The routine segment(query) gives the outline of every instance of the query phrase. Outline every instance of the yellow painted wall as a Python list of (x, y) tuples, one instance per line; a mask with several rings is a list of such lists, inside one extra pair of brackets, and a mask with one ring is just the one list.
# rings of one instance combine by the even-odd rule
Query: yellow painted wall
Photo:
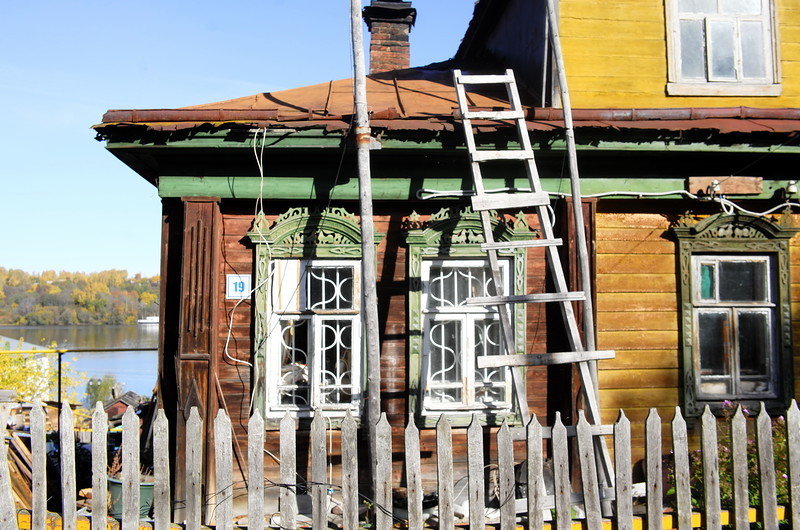
[[(652, 213), (596, 213), (596, 272), (598, 349), (616, 350), (616, 358), (599, 362), (599, 380), (602, 423), (612, 423), (617, 419), (618, 409), (622, 408), (638, 430), (632, 432), (634, 457), (641, 458), (643, 454), (643, 433), (640, 426), (651, 408), (656, 408), (664, 423), (664, 439), (669, 440), (669, 430), (666, 422), (673, 418), (675, 406), (680, 404), (682, 383), (679, 368), (681, 355), (679, 329), (679, 287), (677, 283), (677, 244), (665, 238), (670, 225), (664, 215)], [(791, 288), (794, 356), (795, 396), (800, 392), (800, 234), (791, 240)], [(794, 220), (800, 227), (800, 214)]]
[(777, 12), (780, 66), (782, 77), (782, 95), (769, 97), (666, 96), (667, 72), (668, 67), (664, 0), (560, 0), (561, 34), (572, 104), (576, 108), (643, 108), (748, 106), (753, 107), (800, 107), (800, 2), (793, 0), (777, 0)]

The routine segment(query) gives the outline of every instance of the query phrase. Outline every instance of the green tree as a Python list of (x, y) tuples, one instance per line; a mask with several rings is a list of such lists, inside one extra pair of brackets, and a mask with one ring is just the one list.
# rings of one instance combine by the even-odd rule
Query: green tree
[(87, 381), (85, 389), (85, 405), (89, 410), (99, 401), (103, 403), (122, 393), (123, 384), (116, 379), (116, 377), (110, 374), (106, 374), (101, 378), (91, 378)]

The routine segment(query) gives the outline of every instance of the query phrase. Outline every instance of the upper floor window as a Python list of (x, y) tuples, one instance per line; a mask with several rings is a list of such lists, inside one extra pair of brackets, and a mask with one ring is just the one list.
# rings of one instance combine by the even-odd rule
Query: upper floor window
[(670, 61), (669, 83), (667, 88), (669, 95), (780, 95), (780, 88), (777, 67), (773, 6), (771, 0), (667, 0), (668, 37)]

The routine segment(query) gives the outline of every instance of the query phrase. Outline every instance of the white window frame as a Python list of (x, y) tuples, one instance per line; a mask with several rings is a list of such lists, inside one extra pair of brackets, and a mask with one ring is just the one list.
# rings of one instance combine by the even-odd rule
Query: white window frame
[[(775, 14), (775, 0), (760, 0), (762, 4), (762, 15), (712, 14), (681, 14), (679, 10), (679, 0), (665, 0), (668, 55), (668, 82), (666, 88), (668, 95), (692, 96), (780, 96), (782, 88), (780, 82), (779, 40)], [(709, 67), (711, 54), (710, 49), (712, 45), (708, 30), (711, 21), (733, 21), (736, 30), (734, 57), (737, 78), (729, 80), (713, 79)], [(706, 58), (705, 62), (706, 77), (702, 79), (684, 77), (681, 72), (681, 56), (680, 21), (689, 19), (702, 20), (706, 29)], [(764, 24), (764, 51), (765, 77), (761, 79), (741, 79), (742, 53), (738, 36), (741, 22), (746, 20), (758, 20)]]
[[(706, 400), (743, 399), (773, 399), (778, 397), (777, 388), (778, 367), (777, 358), (777, 338), (775, 334), (775, 320), (777, 288), (774, 284), (772, 259), (768, 255), (756, 254), (694, 254), (692, 258), (693, 291), (692, 296), (692, 323), (694, 331), (693, 341), (695, 378), (698, 398)], [(714, 265), (717, 272), (722, 262), (756, 262), (765, 264), (765, 275), (763, 289), (766, 299), (759, 301), (737, 301), (725, 302), (719, 300), (719, 273), (715, 272), (714, 299), (703, 299), (701, 293), (701, 269), (703, 265)], [(741, 382), (748, 380), (760, 380), (764, 378), (743, 376), (739, 373), (739, 350), (738, 339), (739, 315), (748, 313), (766, 314), (768, 335), (766, 349), (768, 356), (765, 360), (768, 389), (760, 392), (748, 392), (740, 389)], [(701, 314), (715, 314), (726, 314), (732, 324), (729, 339), (730, 344), (729, 373), (721, 375), (703, 375), (701, 370), (700, 331), (699, 318)], [(725, 382), (730, 381), (731, 392), (727, 394), (713, 393), (703, 393), (702, 382)]]
[[(359, 418), (362, 399), (361, 377), (363, 360), (361, 356), (360, 272), (361, 260), (301, 259), (275, 259), (270, 264), (267, 349), (265, 362), (266, 396), (266, 416), (272, 418), (280, 418), (286, 413), (299, 418), (312, 418), (317, 410), (327, 417), (343, 417), (347, 411)], [(352, 400), (349, 404), (324, 403), (321, 399), (321, 368), (322, 326), (329, 321), (349, 321), (352, 327), (351, 374), (350, 384)], [(281, 374), (282, 352), (282, 321), (303, 320), (307, 322), (307, 327), (309, 349), (307, 362), (310, 385), (310, 402), (309, 407), (281, 404), (279, 391)], [(350, 267), (353, 271), (353, 308), (337, 310), (313, 310), (307, 308), (306, 294), (309, 277), (307, 272), (310, 267)], [(299, 270), (299, 277), (293, 281), (291, 277), (280, 278), (280, 270)]]
[[(496, 306), (463, 306), (430, 308), (428, 304), (430, 288), (430, 271), (433, 266), (478, 267), (489, 265), (486, 259), (425, 259), (422, 263), (422, 291), (421, 300), (423, 316), (422, 367), (422, 416), (437, 416), (444, 412), (480, 412), (509, 413), (513, 408), (513, 391), (510, 368), (502, 368), (506, 372), (504, 382), (506, 400), (495, 404), (486, 404), (475, 400), (476, 381), (475, 383), (476, 343), (474, 324), (477, 320), (500, 319)], [(438, 321), (460, 321), (461, 347), (459, 354), (461, 365), (461, 384), (454, 383), (454, 387), (462, 388), (462, 402), (450, 404), (431, 401), (427, 395), (430, 373), (430, 355), (431, 341), (430, 332), (432, 323)], [(503, 293), (509, 293), (511, 284), (510, 271), (510, 260), (502, 259), (499, 264), (503, 282)]]

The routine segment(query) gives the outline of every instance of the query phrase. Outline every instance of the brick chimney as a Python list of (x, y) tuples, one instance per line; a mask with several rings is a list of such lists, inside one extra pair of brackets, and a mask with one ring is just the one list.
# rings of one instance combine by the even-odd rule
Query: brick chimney
[(416, 10), (411, 5), (411, 1), (391, 0), (372, 0), (371, 4), (363, 9), (364, 19), (371, 33), (370, 44), (370, 74), (410, 67), (409, 33), (416, 19)]

